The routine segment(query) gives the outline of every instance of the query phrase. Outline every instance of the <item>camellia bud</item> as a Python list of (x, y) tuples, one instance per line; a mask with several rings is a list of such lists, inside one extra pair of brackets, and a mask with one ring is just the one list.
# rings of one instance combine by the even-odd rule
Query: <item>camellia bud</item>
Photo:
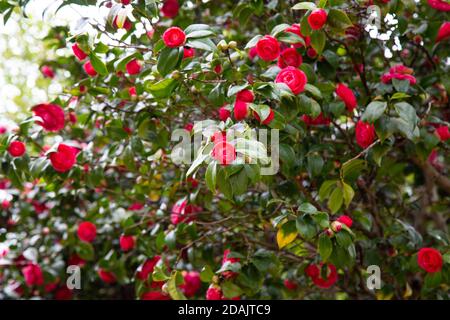
[(177, 70), (173, 71), (171, 75), (173, 79), (177, 80), (181, 78), (182, 74)]
[(335, 232), (339, 232), (342, 228), (342, 223), (338, 221), (333, 221), (331, 224), (331, 229)]
[(230, 41), (228, 45), (229, 49), (236, 49), (237, 47), (237, 42), (235, 41)]
[(330, 238), (332, 238), (334, 236), (334, 232), (329, 228), (328, 228), (324, 231), (326, 235)]
[(229, 47), (225, 40), (221, 40), (217, 45), (217, 48), (222, 51), (228, 50)]

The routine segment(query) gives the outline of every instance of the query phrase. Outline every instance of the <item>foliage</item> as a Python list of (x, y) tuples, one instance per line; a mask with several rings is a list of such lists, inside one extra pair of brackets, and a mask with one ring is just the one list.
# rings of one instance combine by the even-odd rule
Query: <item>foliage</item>
[[(371, 37), (364, 29), (368, 14), (366, 1), (323, 1), (298, 3), (294, 1), (179, 1), (180, 9), (173, 19), (164, 16), (161, 2), (137, 0), (126, 6), (113, 2), (100, 2), (97, 6), (111, 6), (103, 23), (82, 18), (76, 29), (52, 28), (43, 41), (51, 52), (76, 44), (89, 56), (81, 62), (72, 55), (56, 55), (44, 64), (70, 73), (67, 86), (52, 103), (63, 107), (66, 119), (64, 129), (56, 132), (45, 131), (32, 114), (14, 130), (0, 136), (2, 188), (6, 196), (0, 216), (0, 241), (8, 248), (0, 252), (2, 294), (11, 297), (144, 298), (148, 292), (160, 292), (163, 297), (186, 299), (186, 271), (198, 271), (202, 284), (192, 297), (203, 298), (209, 286), (220, 288), (224, 298), (389, 299), (449, 298), (448, 289), (450, 278), (448, 224), (450, 184), (448, 177), (449, 143), (435, 131), (449, 126), (449, 39), (435, 43), (437, 32), (448, 13), (434, 9), (425, 1), (394, 0), (377, 2), (383, 15), (392, 14), (399, 22), (391, 26), (383, 21), (379, 33), (390, 32), (390, 41)], [(276, 80), (281, 70), (276, 61), (265, 61), (252, 51), (265, 34), (276, 38), (283, 51), (292, 44), (303, 59), (299, 69), (306, 75), (307, 83), (299, 94), (294, 94), (289, 85)], [(190, 136), (203, 135), (203, 142), (192, 147), (196, 157), (189, 165), (170, 155), (179, 141), (170, 139), (173, 132), (184, 127)], [(434, 247), (443, 255), (444, 264), (439, 272), (426, 273), (417, 263), (417, 252), (424, 247)], [(56, 171), (52, 158), (61, 142), (77, 148), (76, 164), (65, 172)], [(82, 259), (82, 288), (67, 295), (60, 294), (68, 275), (65, 268), (77, 257)], [(167, 47), (161, 37), (171, 25), (180, 27), (186, 35), (185, 46)], [(247, 88), (255, 96), (242, 120), (236, 120), (236, 96)], [(367, 267), (374, 264), (381, 268), (382, 289), (373, 291), (366, 288)], [(252, 129), (279, 129), (278, 146), (257, 142)], [(220, 138), (237, 150), (231, 165), (213, 154)], [(316, 31), (309, 27), (308, 16), (319, 7), (328, 13), (326, 24)], [(97, 231), (94, 241), (80, 241), (79, 224), (85, 220), (95, 224)], [(36, 269), (22, 269), (32, 262), (42, 267), (44, 284), (30, 283), (23, 275)], [(267, 165), (278, 148), (281, 166), (275, 175), (263, 175), (260, 170)], [(13, 139), (25, 142), (27, 150), (23, 157), (12, 157), (6, 150)], [(121, 235), (131, 235), (136, 242), (131, 250), (123, 251)], [(337, 281), (329, 286), (322, 281), (334, 271), (324, 266), (335, 265), (338, 274)], [(150, 275), (140, 277), (144, 262), (157, 256)], [(0, 10), (7, 16), (17, 2), (1, 1)], [(87, 76), (82, 66), (89, 60), (97, 76)], [(219, 107), (231, 112), (231, 118), (219, 120)], [(93, 5), (96, 1), (63, 1), (63, 4)], [(294, 24), (300, 24), (302, 36), (286, 30)], [(386, 59), (384, 46), (400, 48), (391, 51), (394, 56)], [(124, 26), (131, 21), (130, 30), (117, 32), (117, 26)], [(196, 49), (193, 57), (185, 57), (187, 47)], [(230, 135), (224, 139), (214, 134), (220, 130)], [(353, 224), (343, 223), (342, 215), (351, 217)], [(352, 90), (343, 89), (336, 90), (340, 82)], [(357, 133), (358, 121), (367, 124)], [(272, 109), (274, 119), (264, 124)], [(318, 265), (320, 274), (313, 273), (312, 265)], [(400, 63), (407, 69), (394, 69)], [(358, 107), (351, 102), (354, 93)]]

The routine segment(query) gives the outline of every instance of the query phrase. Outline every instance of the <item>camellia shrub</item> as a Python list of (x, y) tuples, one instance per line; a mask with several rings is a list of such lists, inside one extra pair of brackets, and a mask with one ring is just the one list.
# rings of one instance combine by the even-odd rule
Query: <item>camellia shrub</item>
[[(450, 259), (448, 228), (450, 196), (450, 147), (449, 4), (446, 0), (323, 0), (312, 2), (265, 0), (231, 1), (156, 0), (72, 1), (61, 3), (101, 7), (109, 13), (104, 17), (82, 18), (75, 28), (53, 27), (44, 40), (49, 52), (59, 52), (55, 59), (41, 62), (42, 76), (52, 79), (70, 75), (63, 90), (55, 99), (30, 107), (27, 119), (1, 134), (0, 288), (2, 298), (85, 299), (435, 299), (449, 299)], [(15, 8), (13, 1), (3, 1), (0, 7), (6, 21)]]

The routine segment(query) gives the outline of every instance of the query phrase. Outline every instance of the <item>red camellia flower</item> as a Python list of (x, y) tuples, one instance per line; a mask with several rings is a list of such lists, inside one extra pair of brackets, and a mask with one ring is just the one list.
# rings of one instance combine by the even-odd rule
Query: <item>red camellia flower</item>
[(133, 211), (138, 211), (144, 208), (144, 204), (140, 202), (135, 202), (131, 204), (128, 208), (128, 210)]
[(36, 264), (30, 264), (22, 268), (22, 273), (24, 277), (26, 285), (30, 287), (37, 285), (38, 286), (43, 285), (44, 281), (42, 270), (40, 266)]
[(117, 280), (117, 279), (114, 273), (111, 272), (101, 268), (98, 270), (98, 274), (101, 280), (106, 283), (108, 284), (112, 284), (116, 282)]
[(316, 9), (311, 12), (307, 19), (310, 26), (312, 30), (318, 30), (322, 28), (326, 22), (327, 20), (327, 12), (323, 9)]
[(352, 228), (351, 227), (353, 223), (353, 220), (348, 216), (347, 215), (343, 215), (341, 216), (336, 220), (338, 221), (343, 224), (345, 224), (348, 228)]
[(44, 77), (48, 78), (52, 78), (51, 79), (55, 77), (55, 74), (52, 68), (53, 67), (47, 66), (49, 65), (45, 65), (41, 67), (41, 71)]
[(367, 148), (370, 144), (371, 145), (374, 140), (376, 136), (375, 129), (373, 124), (365, 123), (360, 120), (360, 121), (357, 122), (355, 129), (356, 140), (358, 145), (363, 148)]
[[(331, 264), (325, 264), (321, 263), (320, 265), (311, 264), (305, 269), (305, 273), (310, 277), (315, 285), (321, 288), (328, 288), (332, 286), (336, 282), (338, 278), (337, 271), (335, 266)], [(325, 273), (325, 279), (323, 276), (322, 268), (326, 268)]]
[(73, 296), (72, 290), (66, 287), (68, 286), (64, 286), (60, 288), (55, 292), (55, 299), (58, 300), (71, 300)]
[(153, 272), (156, 265), (161, 259), (161, 257), (160, 256), (156, 256), (154, 257), (146, 260), (143, 265), (140, 266), (138, 270), (136, 275), (138, 279), (144, 281), (148, 280), (149, 275)]
[(132, 60), (126, 64), (126, 69), (129, 75), (134, 75), (140, 73), (141, 69), (141, 65), (140, 62), (136, 59), (134, 59)]
[(248, 53), (248, 56), (250, 60), (252, 60), (256, 57), (257, 53), (256, 46), (251, 48), (250, 49)]
[(278, 59), (278, 65), (280, 68), (284, 68), (290, 66), (297, 68), (301, 65), (303, 61), (301, 56), (295, 48), (288, 48), (281, 52), (281, 53)]
[(393, 79), (404, 80), (408, 80), (412, 86), (413, 85), (416, 84), (416, 79), (413, 75), (412, 77), (413, 70), (410, 68), (406, 67), (402, 65), (397, 65), (390, 68), (389, 73), (383, 74), (381, 78), (381, 81), (386, 84), (390, 83)]
[(443, 259), (441, 253), (437, 250), (433, 248), (423, 248), (419, 250), (418, 255), (418, 263), (419, 267), (426, 271), (426, 272), (431, 273), (439, 272), (442, 268), (443, 264)]
[(97, 232), (97, 230), (96, 226), (92, 223), (88, 221), (83, 221), (85, 222), (80, 223), (78, 227), (77, 234), (80, 240), (82, 241), (91, 243), (95, 240)]
[(278, 58), (280, 54), (280, 45), (276, 38), (273, 37), (268, 35), (266, 35), (263, 37), (257, 42), (256, 47), (256, 51), (258, 55), (262, 60), (267, 61), (272, 61)]
[(306, 51), (308, 57), (312, 59), (316, 57), (317, 55), (317, 53), (314, 48), (311, 47), (307, 49), (307, 53)]
[(56, 171), (61, 173), (65, 172), (69, 170), (74, 166), (76, 162), (76, 158), (79, 151), (77, 148), (66, 145), (61, 143), (58, 147), (56, 152), (52, 152), (50, 155), (50, 160), (53, 167)]
[(184, 47), (183, 50), (184, 50), (183, 53), (183, 59), (190, 58), (195, 56), (195, 49), (193, 48), (188, 47)]
[(248, 115), (248, 107), (247, 102), (242, 101), (237, 99), (234, 105), (234, 116), (237, 121), (239, 121), (245, 119)]
[(285, 287), (289, 290), (296, 290), (298, 287), (297, 283), (294, 282), (294, 281), (287, 279), (285, 279), (283, 283)]
[(349, 112), (353, 112), (353, 111), (357, 106), (357, 101), (355, 96), (352, 90), (345, 85), (341, 83), (339, 83), (336, 88), (335, 91), (336, 95), (344, 102), (346, 107)]
[[(299, 24), (293, 24), (293, 25), (285, 29), (285, 32), (288, 32), (296, 34), (302, 38), (303, 38), (306, 47), (310, 46), (310, 43), (311, 41), (309, 36), (304, 36), (301, 32), (301, 28)], [(301, 47), (304, 45), (301, 43), (297, 43), (293, 45), (296, 48)]]
[(70, 265), (76, 265), (82, 267), (86, 264), (86, 261), (80, 257), (76, 254), (72, 254), (68, 260), (67, 264)]
[(42, 121), (39, 120), (35, 122), (42, 126), (46, 131), (50, 131), (55, 132), (60, 130), (64, 128), (65, 122), (65, 118), (63, 109), (59, 105), (53, 104), (40, 104), (33, 107), (32, 110), (34, 114), (42, 119)]
[(247, 89), (244, 89), (237, 93), (236, 98), (236, 100), (244, 101), (245, 102), (252, 103), (254, 100), (254, 95), (252, 91)]
[(174, 206), (172, 207), (171, 214), (171, 222), (175, 225), (180, 224), (178, 223), (184, 222), (186, 223), (191, 221), (195, 219), (195, 215), (197, 212), (201, 212), (203, 209), (200, 207), (191, 204), (187, 204), (187, 200), (183, 198), (183, 199), (178, 200)]
[(9, 154), (14, 157), (20, 157), (25, 154), (26, 150), (25, 144), (23, 142), (19, 141), (14, 141), (9, 144), (8, 149), (7, 149)]
[(128, 90), (130, 96), (133, 97), (137, 96), (137, 93), (136, 88), (134, 85), (132, 88), (131, 86)]
[(443, 22), (439, 29), (435, 42), (439, 42), (444, 40), (450, 37), (450, 22), (446, 21), (447, 22)]
[(274, 118), (274, 112), (271, 108), (269, 114), (261, 123), (261, 119), (257, 112), (254, 111), (253, 114), (257, 121), (264, 125), (267, 125), (271, 123)]
[(87, 56), (87, 54), (79, 47), (78, 43), (76, 43), (72, 45), (72, 50), (74, 54), (80, 61), (84, 60)]
[(324, 116), (323, 113), (321, 113), (315, 118), (311, 118), (310, 116), (306, 115), (302, 115), (301, 118), (305, 123), (305, 124), (314, 126), (325, 125), (329, 125), (331, 121), (330, 118)]
[(291, 89), (292, 93), (296, 95), (304, 91), (304, 88), (307, 82), (307, 78), (304, 72), (294, 67), (290, 66), (281, 70), (278, 74), (275, 80), (276, 83), (283, 83), (287, 85)]
[(225, 121), (231, 116), (231, 112), (224, 106), (219, 109), (219, 118), (221, 121)]
[(213, 285), (211, 285), (208, 289), (206, 293), (206, 300), (222, 300), (222, 292), (220, 287), (217, 287)]
[(181, 47), (179, 46), (185, 45), (184, 44), (186, 40), (186, 36), (184, 32), (181, 28), (177, 27), (169, 27), (163, 34), (162, 38), (166, 46), (172, 48)]
[(161, 13), (162, 13), (164, 17), (171, 18), (177, 17), (179, 9), (179, 5), (178, 0), (165, 0), (161, 9)]
[(444, 0), (428, 0), (428, 4), (433, 8), (440, 11), (444, 11), (445, 12), (450, 11), (450, 3), (449, 3)]
[(131, 0), (121, 0), (121, 2), (123, 5), (127, 5), (131, 3)]
[(129, 235), (121, 235), (119, 241), (120, 246), (123, 252), (124, 251), (129, 251), (133, 249), (135, 245), (135, 240), (133, 236)]
[(211, 154), (213, 158), (219, 162), (219, 164), (223, 165), (227, 165), (233, 162), (236, 158), (236, 151), (233, 145), (229, 143), (226, 141), (226, 137), (221, 138), (223, 139), (217, 139), (214, 141), (215, 143)]
[(84, 69), (86, 73), (87, 74), (92, 77), (93, 77), (97, 75), (97, 73), (93, 67), (90, 61), (87, 61), (83, 66)]
[(170, 296), (160, 291), (151, 291), (149, 292), (143, 293), (141, 296), (141, 300), (171, 300)]
[(220, 74), (222, 71), (222, 65), (220, 64), (216, 64), (218, 65), (215, 65), (213, 69), (216, 74)]
[(449, 127), (444, 125), (437, 127), (435, 131), (436, 136), (442, 141), (446, 141), (446, 140), (450, 139), (450, 134)]
[(180, 285), (180, 288), (186, 297), (193, 297), (201, 287), (201, 282), (200, 275), (199, 273), (195, 271), (191, 271), (189, 272), (183, 271), (182, 275), (184, 279), (184, 283)]

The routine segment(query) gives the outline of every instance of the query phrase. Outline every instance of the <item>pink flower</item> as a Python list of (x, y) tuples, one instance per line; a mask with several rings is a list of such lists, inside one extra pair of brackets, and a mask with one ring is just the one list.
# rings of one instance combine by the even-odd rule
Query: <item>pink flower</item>
[(355, 131), (356, 139), (358, 145), (363, 148), (367, 148), (368, 146), (372, 144), (376, 136), (375, 129), (373, 124), (365, 123), (361, 121), (358, 121), (356, 125)]
[(85, 222), (80, 223), (77, 230), (77, 234), (80, 240), (86, 242), (93, 242), (95, 239), (97, 234), (97, 230), (96, 226), (92, 223), (88, 221), (83, 221)]
[(428, 2), (429, 6), (437, 10), (446, 12), (449, 11), (450, 11), (450, 4), (446, 2), (444, 1), (446, 0), (428, 0)]
[(179, 4), (177, 0), (165, 0), (161, 9), (161, 12), (163, 16), (169, 18), (173, 18), (177, 16), (179, 11)]
[(50, 157), (51, 164), (56, 171), (61, 173), (65, 172), (69, 170), (74, 166), (76, 162), (76, 158), (79, 151), (77, 148), (66, 145), (61, 143), (58, 147), (56, 152), (52, 152), (49, 157)]
[(404, 80), (408, 80), (412, 86), (413, 85), (416, 84), (416, 79), (413, 75), (412, 77), (413, 70), (409, 68), (402, 65), (397, 65), (390, 68), (389, 73), (383, 74), (381, 78), (381, 81), (386, 84), (390, 83), (393, 79)]
[(39, 285), (37, 286), (43, 285), (44, 281), (42, 270), (40, 266), (36, 264), (30, 264), (22, 268), (22, 273), (25, 279), (25, 283), (30, 287), (37, 285)]
[(307, 78), (304, 72), (294, 67), (290, 66), (281, 70), (277, 76), (275, 80), (276, 83), (284, 83), (291, 89), (292, 93), (296, 95), (304, 91), (304, 88), (307, 82)]
[(183, 30), (178, 27), (169, 27), (163, 34), (162, 38), (165, 45), (170, 48), (174, 48), (182, 46), (185, 42), (186, 40), (186, 36)]
[(198, 272), (194, 271), (189, 271), (191, 272), (183, 272), (184, 283), (180, 286), (181, 289), (186, 297), (190, 297), (194, 296), (201, 287), (201, 282), (200, 275)]
[(450, 131), (448, 126), (444, 125), (437, 127), (435, 131), (436, 136), (443, 142), (449, 139), (450, 139)]
[(357, 101), (355, 96), (352, 90), (345, 85), (341, 83), (339, 83), (336, 88), (335, 92), (338, 97), (344, 102), (346, 107), (349, 112), (353, 112), (353, 111), (357, 106)]
[(312, 11), (312, 12), (308, 17), (307, 19), (310, 26), (312, 30), (317, 30), (321, 29), (326, 22), (327, 20), (327, 12), (323, 9), (316, 9)]
[(450, 22), (446, 21), (447, 22), (443, 22), (439, 29), (435, 42), (439, 42), (444, 40), (450, 37)]
[(55, 74), (52, 68), (53, 67), (47, 66), (49, 65), (45, 65), (41, 67), (41, 71), (44, 77), (47, 78), (51, 78), (51, 79), (55, 77)]
[(280, 68), (284, 68), (290, 66), (297, 68), (301, 65), (303, 61), (301, 56), (295, 48), (288, 48), (281, 52), (281, 53), (278, 59), (278, 65)]
[(256, 51), (258, 55), (262, 60), (267, 61), (272, 61), (276, 59), (277, 59), (280, 54), (280, 44), (279, 44), (277, 39), (271, 36), (267, 35), (263, 37), (257, 42), (256, 47)]
[(72, 50), (74, 54), (80, 61), (84, 60), (87, 56), (87, 54), (79, 47), (78, 43), (76, 43), (72, 45)]
[(42, 119), (42, 121), (38, 120), (35, 122), (40, 125), (47, 131), (56, 132), (64, 128), (65, 122), (65, 118), (63, 109), (59, 105), (53, 104), (40, 104), (33, 107), (32, 110), (34, 114)]

